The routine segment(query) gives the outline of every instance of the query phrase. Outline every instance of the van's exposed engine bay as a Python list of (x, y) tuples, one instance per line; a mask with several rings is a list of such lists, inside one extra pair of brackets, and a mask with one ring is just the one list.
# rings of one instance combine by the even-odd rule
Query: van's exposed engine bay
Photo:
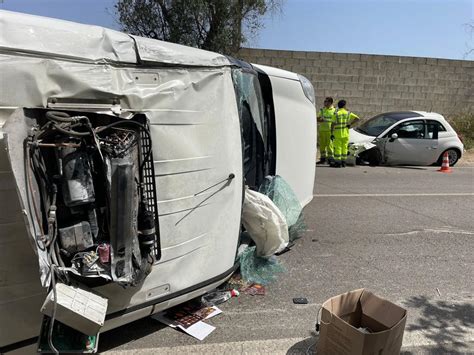
[(31, 208), (39, 227), (36, 238), (37, 247), (45, 251), (51, 268), (60, 279), (74, 278), (85, 284), (116, 282), (124, 286), (136, 285), (150, 273), (156, 254), (158, 220), (157, 215), (151, 139), (146, 117), (142, 115), (136, 115), (129, 120), (101, 114), (39, 110), (35, 110), (36, 125), (32, 128), (25, 145), (26, 164), (25, 168)]

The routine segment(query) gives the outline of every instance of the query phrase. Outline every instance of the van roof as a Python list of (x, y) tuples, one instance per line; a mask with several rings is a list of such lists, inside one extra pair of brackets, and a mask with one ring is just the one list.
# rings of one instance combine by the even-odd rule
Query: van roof
[(105, 62), (116, 62), (136, 64), (143, 62), (160, 65), (199, 66), (210, 67), (230, 65), (228, 59), (220, 54), (172, 43), (130, 35), (117, 31), (98, 26), (88, 25), (67, 21), (8, 11), (0, 10), (0, 50), (45, 56), (51, 56), (82, 61)]

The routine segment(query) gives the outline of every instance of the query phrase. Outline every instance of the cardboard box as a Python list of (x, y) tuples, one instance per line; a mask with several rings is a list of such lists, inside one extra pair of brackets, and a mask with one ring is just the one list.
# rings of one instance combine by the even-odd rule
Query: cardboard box
[(323, 303), (321, 311), (321, 319), (318, 349), (318, 354), (348, 354), (352, 355), (367, 354), (385, 355), (400, 354), (406, 320), (406, 310), (363, 289), (360, 289), (333, 297)]

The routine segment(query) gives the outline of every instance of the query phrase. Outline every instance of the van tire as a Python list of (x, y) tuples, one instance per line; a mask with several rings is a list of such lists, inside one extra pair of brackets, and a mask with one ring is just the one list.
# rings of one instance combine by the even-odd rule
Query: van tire
[(448, 152), (449, 159), (449, 163), (450, 167), (454, 166), (458, 161), (461, 155), (459, 150), (455, 148), (449, 148), (442, 153), (438, 159), (437, 163), (438, 167), (442, 165), (443, 157), (446, 152)]

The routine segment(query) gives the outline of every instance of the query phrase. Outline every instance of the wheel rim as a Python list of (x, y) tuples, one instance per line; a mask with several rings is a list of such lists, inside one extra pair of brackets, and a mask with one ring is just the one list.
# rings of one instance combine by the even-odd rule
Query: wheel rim
[(456, 162), (458, 158), (457, 156), (457, 152), (454, 150), (448, 150), (448, 154), (449, 164), (452, 165)]

